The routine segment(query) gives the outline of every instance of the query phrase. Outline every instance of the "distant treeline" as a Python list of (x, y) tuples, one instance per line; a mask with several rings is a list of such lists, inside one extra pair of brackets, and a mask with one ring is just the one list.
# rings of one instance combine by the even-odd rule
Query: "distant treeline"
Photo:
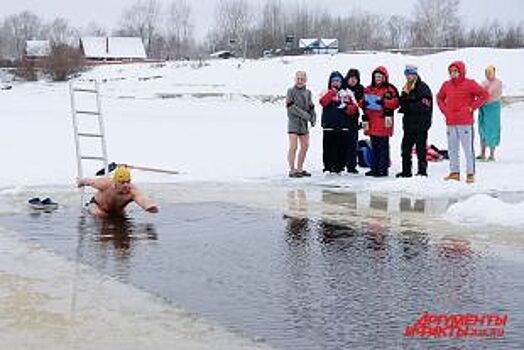
[(84, 28), (77, 28), (61, 17), (47, 22), (32, 12), (26, 11), (0, 19), (0, 56), (4, 58), (19, 58), (23, 53), (25, 41), (31, 39), (50, 40), (54, 43), (76, 44), (81, 35), (97, 35), (137, 36), (142, 37), (149, 58), (172, 59), (200, 57), (216, 50), (231, 50), (238, 56), (259, 57), (266, 50), (296, 50), (299, 38), (338, 38), (340, 51), (398, 49), (414, 47), (487, 47), (512, 48), (524, 47), (524, 23), (503, 23), (487, 17), (481, 26), (467, 27), (461, 18), (459, 10), (460, 0), (418, 0), (410, 13), (405, 16), (385, 16), (362, 11), (340, 8), (340, 14), (334, 15), (325, 8), (315, 7), (305, 1), (298, 3), (279, 0), (267, 0), (263, 3), (255, 6), (243, 0), (221, 0), (216, 3), (214, 20), (209, 26), (208, 33), (204, 40), (195, 40), (194, 18), (197, 13), (192, 7), (199, 4), (188, 0), (174, 0), (167, 4), (162, 4), (157, 0), (140, 0), (123, 9), (120, 21), (111, 31), (93, 22)]

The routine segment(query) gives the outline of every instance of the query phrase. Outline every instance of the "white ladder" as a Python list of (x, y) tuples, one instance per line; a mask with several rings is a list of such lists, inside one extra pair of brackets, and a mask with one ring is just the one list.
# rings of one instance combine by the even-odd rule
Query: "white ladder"
[[(103, 164), (106, 176), (109, 172), (109, 171), (106, 141), (100, 95), (99, 82), (95, 80), (94, 83), (94, 87), (75, 86), (71, 81), (69, 86), (70, 90), (71, 106), (73, 124), (76, 150), (77, 172), (77, 176), (81, 178), (85, 177), (84, 172), (83, 161), (97, 161)], [(84, 138), (94, 138), (100, 140), (101, 144), (100, 143), (101, 154), (91, 154), (87, 155), (82, 153), (81, 140)], [(96, 107), (89, 110), (81, 110), (77, 109), (76, 94), (87, 94), (92, 96), (94, 93), (96, 100)], [(79, 117), (84, 118), (97, 118), (96, 129), (94, 132), (82, 132), (80, 129)]]

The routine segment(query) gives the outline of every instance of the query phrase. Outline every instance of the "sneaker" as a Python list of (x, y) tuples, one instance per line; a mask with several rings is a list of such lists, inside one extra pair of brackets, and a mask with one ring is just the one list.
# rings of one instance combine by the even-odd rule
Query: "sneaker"
[(33, 209), (40, 210), (53, 210), (58, 208), (58, 203), (57, 203), (53, 201), (49, 198), (45, 198), (44, 200), (40, 200), (40, 198), (36, 197), (31, 199), (28, 202), (29, 206)]
[(448, 181), (449, 180), (460, 181), (460, 173), (456, 172), (451, 172), (448, 176), (444, 177), (444, 180)]
[(410, 173), (400, 172), (396, 174), (396, 178), (408, 178), (412, 177), (412, 174)]
[(41, 201), (41, 204), (45, 206), (46, 209), (57, 209), (58, 207), (58, 203), (54, 202), (51, 198), (47, 197)]
[(41, 201), (40, 198), (36, 197), (34, 198), (32, 198), (29, 200), (28, 201), (29, 206), (34, 209), (43, 209), (43, 206)]
[(466, 183), (471, 184), (475, 182), (475, 179), (474, 174), (467, 174), (466, 181)]
[(311, 173), (308, 172), (304, 170), (303, 170), (299, 173), (301, 173), (302, 177), (311, 177)]
[(302, 173), (303, 172), (294, 171), (290, 171), (289, 173), (289, 177), (292, 178), (301, 178), (303, 176)]
[(482, 161), (480, 162), (485, 161), (486, 161), (486, 158), (484, 156), (480, 155), (475, 158), (477, 161)]

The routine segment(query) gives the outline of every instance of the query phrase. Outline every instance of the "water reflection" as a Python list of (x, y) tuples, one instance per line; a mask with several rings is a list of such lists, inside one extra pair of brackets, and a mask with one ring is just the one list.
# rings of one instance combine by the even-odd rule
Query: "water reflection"
[(349, 239), (354, 237), (358, 233), (354, 228), (333, 223), (322, 220), (317, 223), (316, 227), (317, 233), (319, 238), (322, 243), (330, 243), (335, 240), (342, 239)]
[(359, 214), (369, 215), (371, 210), (375, 212), (381, 212), (390, 216), (400, 213), (418, 213), (430, 216), (437, 216), (445, 213), (450, 206), (459, 200), (452, 198), (414, 198), (394, 193), (388, 194), (379, 194), (368, 192), (338, 192), (331, 190), (322, 190), (322, 199), (323, 203), (343, 207)]
[(399, 242), (401, 246), (404, 259), (409, 260), (417, 258), (420, 254), (424, 254), (428, 252), (429, 248), (429, 234), (423, 232), (411, 230), (406, 230), (400, 232), (398, 236)]
[(158, 240), (158, 234), (153, 224), (149, 223), (138, 224), (132, 219), (126, 216), (106, 218), (102, 219), (92, 217), (88, 215), (81, 215), (78, 220), (79, 250), (81, 247), (81, 243), (87, 240), (89, 245), (96, 243), (99, 247), (98, 254), (112, 252), (120, 259), (126, 259), (132, 255), (133, 242), (140, 240)]
[(287, 212), (291, 212), (293, 216), (301, 215), (307, 215), (308, 209), (308, 202), (307, 198), (306, 193), (303, 189), (297, 189), (295, 190), (289, 190), (287, 193)]

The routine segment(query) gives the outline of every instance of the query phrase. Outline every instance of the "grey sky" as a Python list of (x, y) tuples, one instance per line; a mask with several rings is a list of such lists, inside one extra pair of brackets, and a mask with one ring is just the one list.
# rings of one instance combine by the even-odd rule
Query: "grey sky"
[[(4, 17), (27, 9), (46, 19), (51, 19), (58, 16), (66, 18), (75, 26), (82, 27), (93, 21), (108, 29), (116, 27), (124, 7), (134, 4), (135, 0), (22, 0), (1, 0), (1, 9), (0, 16)], [(461, 0), (461, 15), (466, 24), (481, 24), (485, 18), (499, 19), (503, 22), (519, 23), (524, 21), (524, 0)], [(379, 14), (400, 14), (409, 15), (416, 0), (404, 0), (400, 1), (382, 0), (302, 0), (313, 8), (320, 6), (336, 14), (350, 12), (355, 9), (360, 9)], [(218, 0), (195, 0), (192, 5), (193, 11), (193, 19), (197, 36), (202, 37), (213, 23), (213, 15), (214, 7)], [(255, 0), (246, 0), (255, 6), (259, 6), (265, 1)], [(293, 0), (284, 0), (283, 4), (297, 2)], [(172, 0), (158, 0), (165, 5)]]

